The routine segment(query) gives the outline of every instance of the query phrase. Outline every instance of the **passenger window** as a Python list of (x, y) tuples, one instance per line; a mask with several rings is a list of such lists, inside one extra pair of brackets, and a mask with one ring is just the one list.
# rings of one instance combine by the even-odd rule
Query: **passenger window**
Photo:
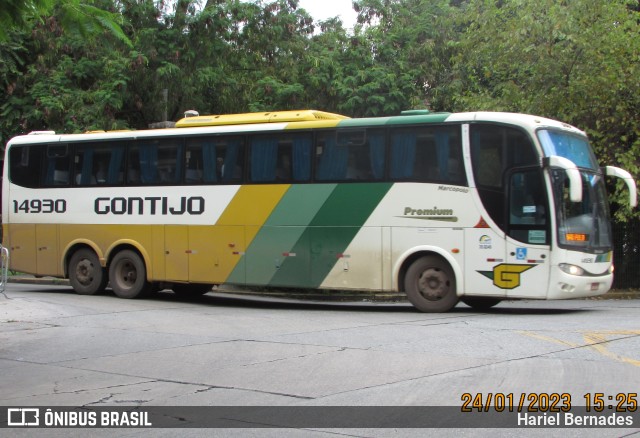
[(417, 127), (394, 129), (391, 136), (390, 171), (391, 180), (398, 181), (436, 182), (460, 185), (466, 185), (466, 176), (464, 170), (460, 126), (449, 126), (447, 127), (431, 127), (421, 128)]
[(34, 146), (15, 146), (11, 148), (9, 156), (9, 176), (12, 183), (23, 187), (36, 188), (40, 186), (41, 167), (42, 157), (44, 149), (41, 144)]
[(502, 190), (504, 183), (503, 179), (505, 171), (514, 167), (528, 166), (537, 164), (537, 154), (531, 141), (526, 133), (514, 128), (490, 125), (472, 125), (471, 132), (471, 142), (472, 160), (475, 182), (479, 186), (491, 187)]
[(124, 180), (124, 166), (125, 144), (108, 144), (92, 143), (94, 144), (79, 145), (76, 147), (75, 162), (75, 178), (74, 183), (79, 186), (108, 185), (116, 185), (121, 184)]
[(384, 177), (385, 167), (385, 130), (360, 130), (330, 131), (319, 133), (316, 146), (316, 181), (364, 181), (380, 180)]
[(131, 184), (135, 185), (172, 184), (180, 182), (181, 178), (183, 155), (181, 141), (180, 139), (156, 139), (137, 142), (130, 148), (129, 157), (129, 165), (127, 171), (127, 181)]
[(269, 183), (304, 182), (311, 179), (311, 160), (312, 136), (309, 132), (304, 134), (272, 135), (257, 135), (251, 139), (250, 158), (250, 182)]
[(68, 146), (66, 145), (49, 145), (46, 152), (44, 174), (45, 185), (50, 186), (67, 186), (70, 182), (70, 159), (68, 151)]
[(484, 206), (494, 222), (504, 230), (505, 226), (505, 216), (509, 214), (505, 210), (506, 189), (505, 175), (511, 168), (538, 165), (537, 154), (531, 141), (525, 132), (515, 128), (500, 125), (478, 124), (471, 126), (471, 155), (474, 179)]
[(242, 137), (200, 137), (200, 138), (187, 139), (184, 180), (186, 184), (236, 183), (241, 182), (243, 174), (243, 162), (244, 152)]

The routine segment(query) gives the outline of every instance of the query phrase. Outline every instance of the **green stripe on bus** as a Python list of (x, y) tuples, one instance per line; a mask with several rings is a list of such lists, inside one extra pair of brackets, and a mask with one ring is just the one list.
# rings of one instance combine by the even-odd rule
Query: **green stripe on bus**
[(321, 226), (325, 227), (330, 226), (352, 226), (361, 227), (384, 196), (389, 190), (394, 183), (384, 183), (351, 183), (339, 184), (311, 222), (309, 226)]
[(391, 187), (393, 183), (350, 183), (348, 184), (339, 184), (331, 194), (302, 234), (290, 252), (296, 255), (283, 258), (282, 263), (268, 285), (278, 286), (318, 287), (325, 279), (362, 226)]
[(447, 118), (452, 114), (450, 113), (431, 113), (433, 114), (419, 115), (412, 115), (393, 117), (388, 120), (386, 124), (389, 125), (414, 124), (430, 124), (441, 123), (445, 122)]
[(416, 124), (430, 124), (443, 123), (452, 113), (430, 113), (432, 114), (411, 115), (377, 118), (347, 119), (340, 121), (337, 126), (339, 128), (370, 128), (383, 127), (393, 125)]
[(354, 119), (347, 119), (340, 121), (337, 127), (340, 128), (357, 128), (361, 127), (363, 128), (367, 127), (370, 128), (381, 127), (385, 126), (391, 118), (389, 116), (384, 118), (376, 118)]
[[(285, 259), (299, 257), (298, 261), (309, 257), (304, 254), (297, 254), (292, 250), (312, 220), (336, 187), (336, 184), (325, 184), (321, 185), (292, 185), (275, 208), (246, 251), (246, 261), (249, 268), (246, 273), (246, 284), (261, 285), (268, 284)], [(244, 267), (239, 265), (232, 273), (227, 281), (231, 283), (243, 283), (245, 278)], [(299, 280), (293, 274), (289, 281), (295, 285)]]

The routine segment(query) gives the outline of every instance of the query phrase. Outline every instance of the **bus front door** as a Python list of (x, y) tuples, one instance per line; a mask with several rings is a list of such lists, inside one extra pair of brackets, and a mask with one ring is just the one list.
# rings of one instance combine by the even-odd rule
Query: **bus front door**
[(507, 297), (530, 298), (546, 298), (550, 271), (550, 249), (549, 212), (547, 198), (541, 169), (537, 167), (528, 167), (514, 170), (507, 175), (508, 179), (507, 225), (506, 260), (503, 276)]

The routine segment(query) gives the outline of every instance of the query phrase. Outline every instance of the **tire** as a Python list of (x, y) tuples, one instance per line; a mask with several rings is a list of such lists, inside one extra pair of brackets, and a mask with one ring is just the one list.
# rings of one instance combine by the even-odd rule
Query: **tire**
[(419, 311), (431, 313), (446, 312), (450, 310), (458, 303), (459, 299), (456, 293), (456, 285), (455, 276), (449, 264), (441, 258), (437, 256), (425, 256), (416, 260), (411, 264), (404, 277), (404, 286), (409, 300)]
[(117, 253), (111, 262), (109, 268), (109, 279), (111, 287), (116, 295), (121, 298), (129, 299), (142, 297), (148, 294), (151, 290), (151, 284), (146, 281), (146, 268), (143, 260), (139, 254), (130, 250), (124, 250)]
[(74, 253), (71, 258), (68, 265), (68, 271), (70, 283), (77, 294), (84, 295), (93, 295), (104, 291), (108, 281), (108, 277), (105, 269), (100, 264), (98, 257), (94, 251), (86, 248), (82, 248)]
[(173, 292), (177, 295), (181, 297), (190, 298), (197, 297), (206, 294), (212, 290), (212, 284), (189, 283), (191, 284), (174, 284), (172, 287)]
[(483, 297), (464, 297), (460, 299), (463, 303), (477, 310), (486, 310), (493, 307), (498, 304), (503, 300), (499, 298)]

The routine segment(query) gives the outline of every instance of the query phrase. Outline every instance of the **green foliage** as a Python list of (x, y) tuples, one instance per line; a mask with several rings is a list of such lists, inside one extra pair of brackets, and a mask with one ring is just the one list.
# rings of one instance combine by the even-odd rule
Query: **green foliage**
[(37, 20), (40, 16), (49, 12), (53, 6), (54, 0), (0, 0), (0, 41), (6, 41), (11, 30), (27, 30), (33, 20)]
[(132, 47), (131, 43), (121, 28), (123, 18), (119, 15), (90, 4), (80, 2), (80, 0), (66, 0), (58, 4), (60, 21), (60, 25), (66, 32), (71, 33), (86, 39), (90, 39), (102, 34), (105, 31), (128, 47)]

